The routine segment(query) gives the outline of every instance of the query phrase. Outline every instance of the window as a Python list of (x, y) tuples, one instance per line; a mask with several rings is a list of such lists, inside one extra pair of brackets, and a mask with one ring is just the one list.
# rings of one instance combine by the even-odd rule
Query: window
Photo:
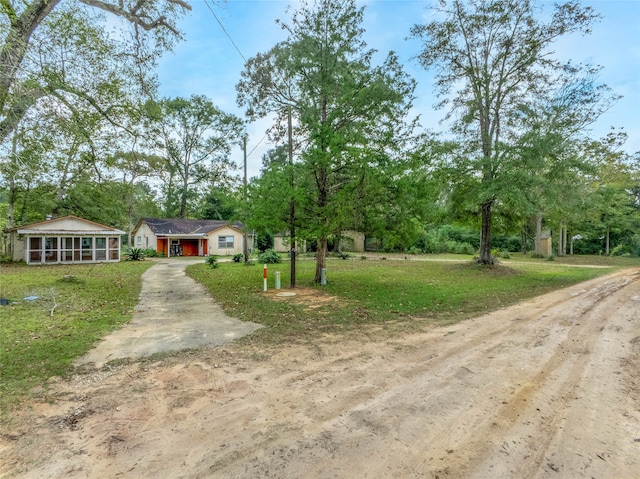
[(58, 237), (45, 237), (45, 262), (58, 262)]
[(95, 261), (102, 261), (106, 260), (106, 238), (102, 237), (95, 237)]
[(64, 237), (60, 238), (61, 246), (61, 261), (68, 262), (73, 262), (73, 237)]
[(82, 261), (92, 261), (93, 259), (92, 238), (88, 237), (84, 237), (81, 239), (82, 245), (82, 255), (81, 257)]
[(137, 236), (136, 239), (136, 245), (138, 246), (142, 246), (142, 236)]
[(234, 236), (218, 236), (218, 248), (221, 249), (233, 249), (234, 247)]
[(42, 237), (29, 237), (29, 262), (42, 262)]
[(120, 252), (119, 239), (117, 238), (109, 238), (109, 252), (108, 254), (109, 260), (119, 260), (120, 258)]

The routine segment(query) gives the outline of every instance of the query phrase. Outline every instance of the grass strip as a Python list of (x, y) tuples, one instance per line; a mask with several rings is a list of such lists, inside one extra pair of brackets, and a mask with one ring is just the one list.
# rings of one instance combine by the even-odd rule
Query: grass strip
[(141, 274), (154, 263), (148, 262), (121, 262), (115, 263), (87, 265), (59, 265), (43, 266), (1, 265), (0, 270), (0, 297), (9, 300), (9, 304), (0, 308), (0, 407), (3, 411), (16, 405), (31, 389), (44, 383), (48, 378), (66, 374), (75, 359), (84, 354), (102, 337), (130, 320), (141, 289)]

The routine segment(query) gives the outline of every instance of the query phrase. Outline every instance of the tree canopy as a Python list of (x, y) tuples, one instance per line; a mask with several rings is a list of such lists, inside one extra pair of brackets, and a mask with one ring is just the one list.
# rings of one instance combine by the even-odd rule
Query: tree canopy
[(269, 111), (283, 114), (291, 109), (296, 127), (297, 149), (297, 163), (295, 185), (298, 193), (290, 193), (299, 203), (295, 214), (305, 237), (317, 239), (315, 282), (320, 282), (322, 269), (326, 267), (327, 242), (329, 237), (347, 229), (362, 226), (362, 213), (365, 204), (376, 201), (375, 191), (371, 191), (372, 178), (400, 155), (402, 142), (409, 139), (410, 127), (405, 123), (413, 97), (414, 83), (404, 72), (395, 55), (391, 52), (381, 66), (372, 65), (373, 51), (367, 48), (362, 36), (363, 9), (358, 9), (353, 0), (319, 0), (312, 3), (303, 2), (293, 16), (290, 24), (282, 24), (290, 38), (249, 62), (238, 87), (240, 103), (248, 106), (249, 115), (261, 115)]
[(425, 68), (434, 68), (437, 76), (436, 87), (442, 100), (440, 107), (448, 107), (447, 117), (453, 121), (453, 128), (464, 147), (456, 173), (463, 179), (467, 198), (473, 197), (481, 217), (480, 263), (490, 264), (494, 261), (491, 253), (492, 209), (513, 187), (512, 178), (519, 168), (519, 162), (512, 149), (518, 138), (528, 131), (526, 111), (537, 105), (554, 103), (550, 95), (555, 95), (566, 85), (574, 85), (573, 94), (564, 97), (566, 111), (578, 113), (573, 121), (595, 118), (584, 113), (601, 100), (598, 90), (580, 80), (581, 74), (593, 74), (590, 68), (562, 62), (553, 55), (551, 46), (559, 37), (574, 33), (587, 34), (598, 17), (590, 7), (583, 7), (577, 0), (557, 5), (548, 20), (541, 19), (533, 2), (529, 0), (440, 0), (434, 20), (413, 27), (412, 34), (424, 43), (418, 59)]

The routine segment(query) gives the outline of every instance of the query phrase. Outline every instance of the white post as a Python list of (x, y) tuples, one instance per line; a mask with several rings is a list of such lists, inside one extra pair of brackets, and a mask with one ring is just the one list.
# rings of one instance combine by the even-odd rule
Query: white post
[(263, 291), (266, 292), (267, 290), (267, 266), (265, 263), (263, 266)]

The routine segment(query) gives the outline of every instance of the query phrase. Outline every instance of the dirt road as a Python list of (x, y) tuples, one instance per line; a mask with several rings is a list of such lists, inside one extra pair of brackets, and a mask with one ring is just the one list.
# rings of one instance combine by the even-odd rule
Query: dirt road
[(139, 362), (90, 372), (53, 385), (60, 397), (55, 404), (38, 404), (21, 415), (0, 442), (0, 473), (7, 477), (30, 478), (448, 478), (562, 478), (635, 479), (640, 478), (640, 271), (625, 271), (546, 295), (522, 304), (452, 326), (384, 340), (382, 330), (348, 340), (328, 337), (313, 346), (288, 346), (275, 351), (225, 346), (157, 362)]

